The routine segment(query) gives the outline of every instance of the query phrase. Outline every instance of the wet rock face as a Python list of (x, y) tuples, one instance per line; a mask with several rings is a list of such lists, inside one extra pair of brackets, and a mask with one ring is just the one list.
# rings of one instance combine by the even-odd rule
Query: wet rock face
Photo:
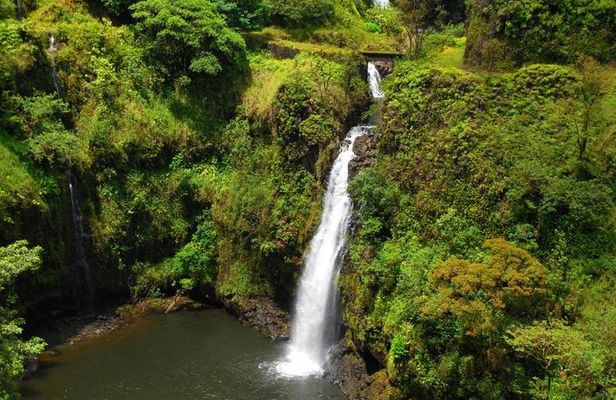
[(279, 309), (271, 299), (264, 297), (242, 300), (235, 302), (229, 302), (225, 304), (225, 308), (239, 319), (241, 322), (254, 328), (262, 334), (276, 341), (285, 341), (289, 339), (289, 318), (288, 314)]
[(25, 361), (24, 366), (24, 370), (23, 374), (22, 379), (30, 379), (39, 368), (40, 364), (40, 362), (38, 358), (29, 358)]
[(387, 375), (386, 370), (382, 368), (382, 365), (372, 371), (370, 371), (367, 365), (367, 361), (360, 356), (354, 346), (349, 344), (348, 338), (342, 340), (330, 350), (331, 365), (327, 377), (340, 386), (345, 394), (352, 400), (383, 400), (400, 399), (399, 391), (393, 387)]
[(376, 161), (376, 137), (373, 135), (365, 135), (356, 139), (354, 145), (353, 150), (356, 156), (349, 164), (349, 171), (351, 180), (363, 169)]
[(348, 395), (350, 399), (360, 399), (362, 390), (365, 388), (368, 376), (364, 362), (348, 344), (346, 339), (343, 339), (330, 350), (331, 367), (327, 374), (328, 378), (341, 387), (344, 393)]
[(393, 71), (394, 63), (392, 60), (372, 60), (371, 62), (375, 65), (381, 76), (383, 77), (390, 74)]

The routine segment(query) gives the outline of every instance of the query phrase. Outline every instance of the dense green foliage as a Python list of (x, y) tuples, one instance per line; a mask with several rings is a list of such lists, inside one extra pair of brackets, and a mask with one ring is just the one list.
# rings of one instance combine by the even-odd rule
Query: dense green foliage
[(265, 25), (269, 18), (269, 14), (270, 10), (268, 5), (262, 0), (219, 0), (218, 3), (219, 9), (226, 19), (229, 26), (245, 31), (256, 30), (261, 28)]
[[(224, 72), (235, 71), (245, 63), (245, 44), (240, 35), (229, 28), (224, 18), (218, 11), (216, 3), (212, 1), (182, 0), (171, 2), (164, 0), (143, 0), (132, 6), (133, 16), (138, 22), (136, 27), (142, 38), (147, 57), (151, 64), (159, 66), (161, 75), (183, 86), (188, 84), (197, 77), (214, 78)], [(202, 78), (198, 83), (207, 84)]]
[(129, 8), (132, 4), (136, 3), (136, 0), (102, 0), (103, 4), (110, 13), (115, 16), (124, 16), (129, 14)]
[[(84, 242), (95, 288), (101, 294), (133, 293), (136, 298), (144, 295), (212, 291), (213, 287), (229, 299), (242, 295), (276, 293), (282, 303), (289, 301), (306, 241), (317, 217), (321, 186), (329, 155), (342, 132), (344, 120), (364, 97), (364, 87), (357, 72), (357, 61), (348, 55), (333, 61), (307, 54), (292, 60), (274, 60), (270, 55), (252, 52), (256, 77), (260, 68), (284, 68), (292, 74), (277, 78), (271, 93), (280, 109), (297, 107), (294, 101), (306, 101), (322, 111), (301, 126), (302, 154), (292, 149), (301, 140), (293, 129), (281, 129), (285, 118), (275, 116), (271, 103), (261, 103), (258, 114), (240, 112), (235, 123), (229, 123), (235, 106), (249, 102), (259, 81), (251, 83), (244, 39), (227, 25), (261, 24), (253, 13), (268, 8), (258, 2), (231, 3), (144, 1), (132, 5), (133, 26), (112, 26), (108, 21), (95, 19), (80, 2), (41, 2), (22, 24), (11, 17), (0, 25), (3, 57), (0, 70), (2, 95), (1, 131), (2, 175), (0, 182), (1, 238), (5, 244), (24, 237), (45, 248), (44, 269), (20, 289), (29, 295), (22, 300), (25, 310), (59, 310), (79, 305), (85, 290), (83, 272), (74, 265), (76, 248), (69, 183), (73, 186), (85, 223)], [(301, 87), (302, 98), (284, 96)], [(54, 32), (56, 47), (49, 48), (49, 32)], [(107, 6), (123, 7), (129, 3), (107, 2)], [(57, 72), (58, 94), (52, 78)], [(244, 95), (240, 90), (250, 83)]]
[(331, 0), (267, 0), (271, 11), (271, 15), (273, 20), (285, 26), (294, 27), (300, 27), (321, 25), (332, 19), (334, 15), (334, 2)]
[[(40, 340), (22, 337), (23, 315), (33, 324), (107, 298), (130, 300), (181, 293), (234, 306), (245, 300), (266, 297), (289, 310), (307, 246), (320, 214), (320, 203), (329, 167), (346, 129), (368, 108), (365, 60), (356, 50), (405, 53), (385, 82), (386, 97), (364, 166), (349, 186), (357, 214), (341, 282), (348, 341), (375, 374), (361, 388), (369, 399), (612, 399), (616, 392), (615, 212), (616, 102), (614, 70), (616, 10), (613, 0), (434, 1), (394, 0), (388, 9), (375, 8), (365, 0), (51, 0), (25, 1), (0, 0), (0, 247), (0, 310), (0, 400), (14, 398), (14, 381), (23, 374), (23, 361), (43, 349)], [(76, 259), (85, 253), (88, 269)]]
[[(514, 63), (533, 62), (574, 62), (582, 53), (603, 61), (613, 60), (616, 55), (616, 5), (613, 1), (591, 0), (546, 0), (500, 1), (486, 3), (482, 1), (471, 1), (468, 38), (470, 45), (467, 49), (467, 59), (470, 64), (487, 66), (500, 58), (505, 58)], [(507, 67), (507, 64), (500, 64), (499, 68)]]
[(0, 248), (0, 386), (0, 399), (9, 400), (16, 395), (15, 380), (23, 375), (24, 369), (24, 361), (29, 357), (34, 356), (42, 351), (44, 347), (42, 340), (35, 338), (25, 341), (20, 336), (24, 322), (12, 309), (17, 299), (14, 290), (15, 281), (19, 275), (37, 269), (40, 265), (40, 248), (28, 249), (27, 242), (22, 241)]
[[(588, 328), (612, 313), (616, 304), (607, 298), (606, 286), (614, 280), (613, 171), (614, 132), (613, 93), (608, 97), (602, 68), (588, 60), (579, 71), (566, 67), (533, 64), (514, 73), (485, 80), (475, 75), (413, 63), (399, 64), (387, 87), (389, 96), (379, 130), (378, 146), (382, 155), (377, 164), (360, 174), (350, 188), (358, 206), (360, 226), (351, 247), (351, 269), (342, 283), (348, 306), (346, 315), (354, 341), (386, 365), (389, 378), (401, 396), (455, 399), (482, 398), (609, 398), (614, 392), (613, 339)], [(581, 156), (578, 129), (586, 124), (588, 114), (588, 144)], [(586, 91), (601, 92), (589, 114), (585, 113)], [(603, 316), (584, 314), (585, 303), (607, 311)]]

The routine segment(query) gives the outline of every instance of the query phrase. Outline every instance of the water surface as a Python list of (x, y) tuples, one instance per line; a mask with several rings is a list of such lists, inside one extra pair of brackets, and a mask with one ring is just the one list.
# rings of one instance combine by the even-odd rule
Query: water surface
[(129, 327), (95, 339), (60, 350), (60, 354), (44, 364), (34, 377), (24, 384), (23, 400), (204, 400), (208, 399), (241, 400), (341, 400), (345, 397), (338, 388), (324, 379), (309, 377), (301, 379), (283, 379), (262, 365), (270, 365), (284, 355), (284, 345), (274, 343), (241, 324), (220, 309), (195, 312), (181, 312), (168, 315), (148, 315)]

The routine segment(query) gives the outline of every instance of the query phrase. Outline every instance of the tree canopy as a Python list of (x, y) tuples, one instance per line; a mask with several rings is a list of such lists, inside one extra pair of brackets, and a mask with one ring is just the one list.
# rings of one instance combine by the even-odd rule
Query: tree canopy
[(245, 64), (245, 43), (241, 36), (230, 28), (214, 0), (180, 0), (171, 2), (163, 0), (143, 0), (131, 6), (132, 14), (137, 22), (136, 27), (147, 53), (148, 60), (155, 66), (159, 68), (163, 76), (179, 85), (189, 85), (194, 79), (207, 86), (207, 80), (213, 80), (226, 71), (236, 71)]
[(40, 265), (41, 248), (37, 247), (30, 249), (25, 241), (19, 241), (8, 246), (0, 248), (0, 300), (0, 345), (0, 399), (11, 399), (16, 393), (15, 381), (22, 376), (24, 369), (24, 363), (26, 359), (41, 352), (45, 346), (41, 339), (35, 338), (25, 341), (21, 336), (24, 320), (18, 317), (12, 309), (17, 299), (14, 290), (15, 281), (19, 275), (37, 269)]

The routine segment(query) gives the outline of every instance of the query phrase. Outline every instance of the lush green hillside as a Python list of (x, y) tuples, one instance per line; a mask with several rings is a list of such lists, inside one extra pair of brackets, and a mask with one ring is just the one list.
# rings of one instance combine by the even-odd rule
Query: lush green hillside
[[(359, 228), (352, 242), (350, 266), (343, 283), (351, 339), (387, 367), (388, 377), (404, 398), (542, 398), (550, 393), (553, 398), (608, 398), (613, 393), (614, 339), (607, 326), (612, 325), (616, 303), (609, 298), (614, 277), (613, 174), (614, 70), (587, 60), (579, 70), (558, 65), (531, 65), (508, 74), (486, 77), (411, 61), (398, 65), (386, 88), (388, 97), (378, 135), (379, 160), (356, 178), (351, 188), (359, 213)], [(592, 107), (587, 108), (586, 97), (601, 86), (600, 96)]]
[[(294, 59), (276, 59), (258, 46), (248, 49), (242, 36), (215, 3), (187, 0), (179, 2), (142, 1), (129, 11), (122, 2), (106, 2), (102, 5), (75, 1), (23, 2), (26, 18), (18, 22), (12, 2), (1, 3), (7, 11), (0, 23), (2, 50), (2, 151), (0, 239), (5, 246), (21, 238), (41, 247), (42, 266), (35, 272), (25, 272), (15, 283), (20, 300), (17, 305), (34, 323), (48, 316), (77, 310), (111, 298), (137, 299), (147, 296), (170, 295), (182, 290), (198, 297), (213, 292), (224, 302), (257, 296), (270, 296), (286, 307), (290, 302), (303, 251), (319, 213), (319, 201), (330, 158), (352, 112), (363, 108), (368, 96), (359, 74), (359, 60), (349, 51), (324, 58), (318, 45)], [(85, 236), (76, 240), (70, 183), (83, 216)], [(76, 255), (81, 241), (85, 249), (89, 271), (77, 265)], [(184, 21), (154, 17), (168, 12), (183, 14)], [(19, 357), (11, 367), (12, 377), (19, 376)], [(56, 44), (50, 49), (50, 31)]]
[(347, 129), (371, 112), (362, 51), (403, 54), (385, 83), (386, 98), (370, 151), (370, 164), (350, 184), (357, 217), (341, 282), (347, 345), (373, 376), (356, 384), (359, 397), (400, 399), (610, 399), (616, 396), (614, 249), (616, 94), (616, 4), (608, 0), (448, 1), (396, 0), (384, 10), (362, 0), (0, 0), (0, 247), (0, 399), (11, 399), (25, 359), (41, 350), (41, 342), (21, 337), (24, 316), (32, 327), (44, 321), (107, 303), (183, 293), (235, 307), (255, 298), (289, 311), (306, 248), (320, 216), (321, 198), (331, 162)]

